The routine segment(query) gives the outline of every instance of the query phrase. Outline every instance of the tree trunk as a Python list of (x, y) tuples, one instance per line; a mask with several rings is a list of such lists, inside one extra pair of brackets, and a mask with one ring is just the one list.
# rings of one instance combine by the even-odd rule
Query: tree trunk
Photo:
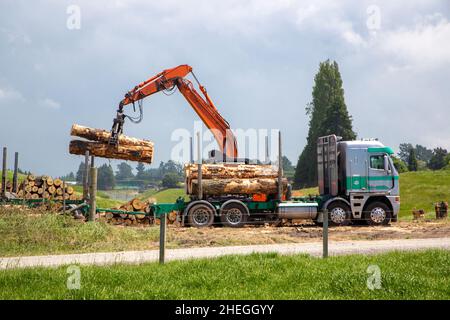
[(101, 157), (107, 158), (127, 160), (148, 163), (152, 163), (153, 152), (153, 148), (151, 147), (131, 145), (120, 145), (117, 147), (104, 143), (96, 142), (90, 142), (78, 140), (71, 140), (69, 147), (69, 153), (71, 154), (84, 155), (88, 150), (91, 155)]
[[(229, 178), (238, 179), (267, 178), (277, 178), (278, 174), (278, 168), (274, 166), (270, 165), (235, 164), (202, 164), (202, 179), (225, 179)], [(193, 179), (198, 179), (198, 164), (186, 164), (185, 169), (186, 177)]]
[[(266, 195), (278, 193), (277, 184), (277, 179), (271, 178), (263, 178), (259, 179), (203, 179), (202, 181), (203, 193), (207, 195), (246, 194), (250, 195), (259, 193), (268, 194)], [(197, 194), (198, 190), (198, 179), (192, 179), (187, 191), (191, 194)], [(283, 192), (287, 191), (287, 179), (283, 177)]]
[[(108, 144), (111, 136), (110, 132), (102, 129), (96, 129), (83, 126), (75, 124), (73, 124), (71, 130), (70, 135), (84, 138), (88, 140), (100, 142)], [(153, 148), (153, 143), (148, 140), (143, 140), (131, 137), (126, 136), (122, 134), (119, 137), (118, 141), (119, 145), (123, 145), (138, 146), (145, 147), (152, 150)]]

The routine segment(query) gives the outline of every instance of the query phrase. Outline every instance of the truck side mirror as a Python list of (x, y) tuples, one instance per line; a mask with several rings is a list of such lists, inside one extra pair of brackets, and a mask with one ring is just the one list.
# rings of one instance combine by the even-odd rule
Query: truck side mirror
[(387, 155), (384, 155), (384, 168), (387, 174), (391, 174), (391, 171), (389, 165), (389, 159)]

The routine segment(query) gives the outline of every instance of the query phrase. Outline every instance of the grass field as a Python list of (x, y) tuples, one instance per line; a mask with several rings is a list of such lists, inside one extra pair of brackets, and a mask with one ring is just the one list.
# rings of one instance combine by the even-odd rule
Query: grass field
[(400, 216), (404, 218), (411, 219), (412, 215), (411, 213), (413, 208), (420, 209), (424, 209), (430, 216), (434, 216), (434, 203), (443, 200), (450, 201), (450, 170), (441, 170), (437, 171), (428, 171), (408, 172), (400, 174), (400, 184), (401, 206)]
[(160, 191), (156, 191), (152, 189), (144, 192), (145, 193), (140, 194), (138, 198), (144, 200), (148, 199), (149, 198), (154, 198), (157, 202), (158, 203), (174, 203), (177, 199), (179, 197), (183, 197), (187, 200), (188, 198), (185, 193), (184, 188), (168, 188), (170, 189), (165, 189)]
[(20, 211), (0, 209), (0, 256), (27, 255), (32, 255), (110, 251), (130, 250), (148, 248), (150, 243), (159, 239), (159, 228), (130, 228), (116, 227), (105, 222), (85, 223), (68, 216), (64, 216), (51, 213), (28, 215)]
[[(13, 177), (13, 171), (11, 170), (7, 170), (7, 180), (8, 180), (12, 181)], [(18, 176), (18, 180), (19, 182), (24, 181), (22, 180), (26, 178), (26, 175), (22, 174), (19, 173)], [(0, 170), (0, 178), (2, 175), (2, 170)], [(0, 182), (1, 184), (1, 180)]]
[[(247, 256), (227, 256), (214, 259), (207, 259), (171, 262), (164, 265), (154, 263), (135, 266), (129, 265), (117, 265), (104, 267), (86, 266), (81, 267), (80, 290), (68, 290), (66, 285), (69, 276), (66, 266), (55, 269), (40, 268), (0, 271), (0, 299), (358, 299), (450, 299), (450, 276), (448, 269), (450, 262), (450, 251), (424, 251), (426, 252), (403, 253), (396, 252), (372, 256), (349, 256), (331, 257), (325, 260), (302, 255), (282, 256), (275, 254), (254, 254)], [(381, 273), (381, 289), (368, 290), (367, 282), (373, 274), (366, 272), (370, 265), (379, 266)]]

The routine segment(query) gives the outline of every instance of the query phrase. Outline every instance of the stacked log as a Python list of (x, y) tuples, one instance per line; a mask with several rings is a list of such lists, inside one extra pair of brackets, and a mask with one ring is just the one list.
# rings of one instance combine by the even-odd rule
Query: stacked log
[[(202, 188), (204, 195), (218, 196), (221, 195), (243, 195), (264, 194), (269, 195), (278, 193), (278, 169), (271, 165), (243, 164), (227, 163), (221, 164), (202, 164)], [(187, 194), (197, 194), (198, 190), (198, 164), (188, 164), (185, 166), (186, 184), (186, 190)], [(287, 178), (282, 178), (283, 192), (287, 191)]]
[(17, 195), (19, 198), (32, 199), (39, 199), (62, 200), (65, 198), (67, 200), (77, 200), (80, 198), (74, 194), (74, 188), (66, 184), (63, 190), (63, 185), (62, 180), (58, 178), (54, 179), (48, 176), (40, 176), (28, 175), (19, 185)]
[[(135, 198), (128, 202), (117, 207), (114, 209), (120, 210), (125, 212), (121, 213), (107, 213), (106, 216), (107, 220), (115, 224), (129, 225), (142, 224), (160, 224), (159, 219), (155, 220), (153, 216), (150, 211), (151, 205), (156, 202), (152, 197), (147, 200), (142, 200)], [(174, 211), (167, 214), (167, 224), (175, 224), (177, 221), (177, 212)], [(134, 214), (131, 212), (136, 212)]]
[(136, 161), (146, 163), (152, 163), (153, 155), (153, 142), (126, 136), (122, 134), (118, 136), (118, 145), (116, 146), (108, 144), (111, 136), (111, 133), (102, 129), (96, 129), (74, 124), (71, 129), (70, 135), (83, 138), (90, 141), (76, 140), (70, 141), (69, 148), (69, 154), (84, 155), (88, 150), (91, 155), (99, 157), (125, 160)]

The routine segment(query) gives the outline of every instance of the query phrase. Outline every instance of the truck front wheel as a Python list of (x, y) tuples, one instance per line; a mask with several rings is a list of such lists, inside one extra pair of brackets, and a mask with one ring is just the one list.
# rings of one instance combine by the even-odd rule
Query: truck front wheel
[(328, 207), (329, 220), (329, 224), (333, 226), (344, 226), (350, 224), (351, 218), (351, 210), (348, 205), (342, 202), (332, 202)]
[(364, 213), (364, 217), (367, 224), (370, 225), (388, 225), (391, 219), (391, 213), (389, 208), (385, 203), (376, 201), (368, 205)]
[(214, 221), (214, 208), (208, 203), (203, 202), (205, 201), (200, 201), (199, 203), (195, 204), (189, 209), (187, 214), (188, 218), (188, 222), (190, 226), (199, 228), (204, 227), (208, 227), (212, 225)]

